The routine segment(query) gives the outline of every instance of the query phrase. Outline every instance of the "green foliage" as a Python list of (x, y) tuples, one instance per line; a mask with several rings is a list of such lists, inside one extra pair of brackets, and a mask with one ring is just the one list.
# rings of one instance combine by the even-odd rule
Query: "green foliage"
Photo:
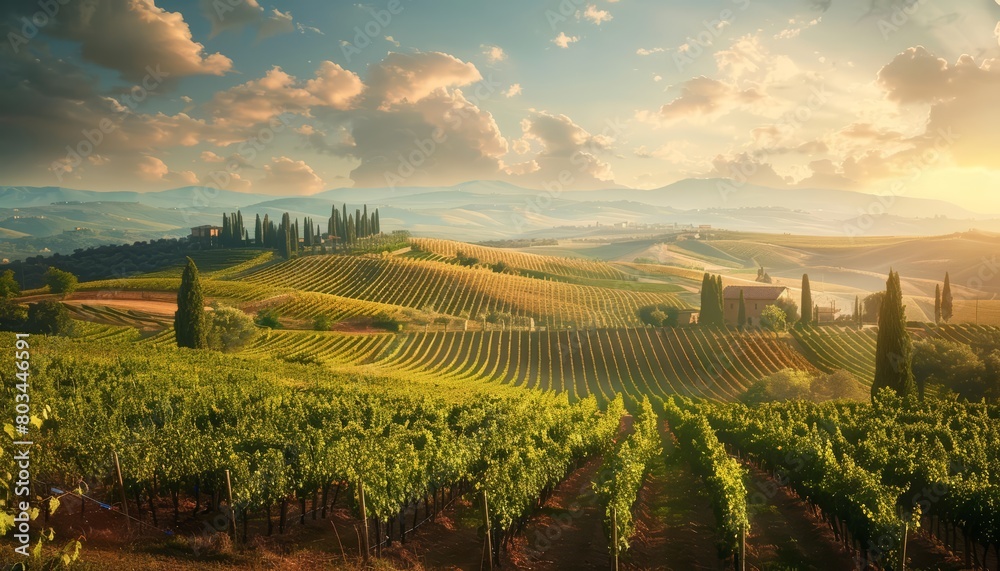
[(950, 281), (950, 276), (948, 272), (946, 272), (943, 288), (941, 294), (941, 319), (945, 322), (950, 321), (953, 316), (953, 298)]
[(739, 299), (737, 322), (737, 326), (742, 330), (747, 324), (746, 306), (744, 292), (741, 288)]
[(70, 335), (75, 331), (74, 323), (70, 317), (68, 311), (64, 305), (58, 301), (46, 300), (30, 304), (27, 311), (27, 320), (25, 326), (31, 333), (51, 335)]
[(464, 251), (460, 250), (456, 252), (455, 258), (457, 263), (462, 266), (471, 267), (478, 265), (480, 262), (479, 258), (467, 255)]
[(45, 273), (43, 277), (46, 285), (49, 287), (49, 291), (53, 293), (67, 295), (72, 293), (77, 289), (78, 283), (77, 277), (73, 274), (51, 266)]
[(890, 271), (884, 298), (879, 316), (879, 327), (876, 345), (875, 362), (875, 375), (871, 390), (873, 398), (882, 388), (889, 388), (902, 397), (912, 395), (917, 391), (911, 366), (912, 360), (912, 341), (906, 328), (905, 309), (902, 303), (902, 292), (898, 273)]
[(313, 329), (317, 331), (328, 331), (332, 328), (333, 322), (329, 316), (325, 314), (318, 314), (313, 320)]
[(750, 526), (747, 507), (746, 471), (735, 459), (729, 456), (705, 417), (681, 409), (676, 402), (685, 403), (682, 399), (666, 400), (664, 407), (665, 416), (676, 439), (680, 451), (688, 460), (694, 472), (702, 478), (708, 489), (711, 504), (719, 527), (718, 532), (722, 542), (721, 551), (727, 555), (738, 553), (741, 535), (745, 529), (749, 534)]
[[(801, 317), (797, 320), (801, 325), (806, 326), (812, 322), (812, 317), (811, 312), (807, 309), (813, 307), (811, 292), (811, 288), (808, 274), (803, 274), (802, 281), (801, 306), (803, 310)], [(789, 312), (789, 321), (797, 321)]]
[(759, 321), (759, 325), (765, 330), (774, 332), (776, 335), (786, 330), (787, 328), (786, 314), (782, 309), (777, 306), (772, 304), (765, 307), (761, 314)]
[(216, 306), (209, 315), (208, 348), (224, 351), (237, 351), (256, 337), (258, 330), (252, 317), (237, 308), (226, 306)]
[[(795, 301), (789, 297), (782, 296), (770, 304), (784, 311), (786, 326), (794, 324), (800, 321), (801, 319), (799, 312), (799, 308)], [(803, 315), (808, 312), (803, 311)], [(809, 312), (811, 316), (811, 311)]]
[(196, 348), (205, 348), (208, 344), (209, 323), (204, 308), (204, 298), (200, 284), (198, 270), (193, 260), (189, 257), (182, 276), (177, 298), (177, 307), (174, 320), (175, 338), (178, 347)]
[(954, 391), (960, 397), (975, 402), (987, 396), (988, 390), (986, 379), (986, 365), (977, 353), (968, 345), (938, 338), (931, 338), (914, 343), (912, 368), (920, 398), (923, 399), (929, 387)]
[(9, 269), (4, 271), (0, 276), (0, 300), (7, 299), (20, 295), (20, 287), (15, 277), (14, 271)]
[(372, 326), (381, 329), (392, 332), (397, 332), (402, 330), (403, 324), (397, 318), (385, 311), (381, 311), (372, 318)]
[(281, 316), (278, 310), (272, 307), (259, 310), (255, 319), (255, 323), (260, 326), (272, 329), (280, 329), (282, 326), (279, 320)]
[[(636, 529), (632, 511), (644, 479), (654, 461), (660, 458), (661, 452), (658, 419), (649, 401), (644, 398), (639, 405), (640, 410), (634, 421), (632, 432), (615, 447), (605, 453), (599, 481), (594, 483), (595, 492), (605, 510), (604, 523), (609, 543), (614, 536), (611, 532), (613, 523), (617, 523), (617, 545), (610, 545), (613, 552), (622, 553), (628, 550), (630, 539)], [(611, 405), (608, 416), (612, 418), (619, 410)]]
[(740, 401), (748, 405), (754, 406), (767, 402), (791, 400), (807, 400), (818, 402), (829, 400), (862, 400), (868, 398), (868, 391), (849, 371), (840, 370), (827, 374), (812, 375), (804, 370), (785, 369), (758, 380), (740, 397)]
[(665, 304), (657, 304), (640, 307), (638, 313), (639, 318), (642, 323), (656, 327), (676, 327), (678, 324), (679, 310), (677, 307)]

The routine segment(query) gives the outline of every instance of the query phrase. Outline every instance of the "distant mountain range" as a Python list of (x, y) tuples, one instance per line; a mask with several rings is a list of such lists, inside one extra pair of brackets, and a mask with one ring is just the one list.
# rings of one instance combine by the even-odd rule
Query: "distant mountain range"
[(346, 188), (325, 191), (309, 196), (274, 196), (192, 187), (145, 193), (123, 191), (103, 192), (51, 187), (0, 187), (0, 241), (30, 241), (29, 251), (42, 239), (81, 227), (93, 231), (90, 241), (121, 235), (121, 239), (185, 236), (191, 226), (220, 222), (221, 213), (241, 209), (245, 220), (252, 221), (255, 214), (277, 217), (287, 211), (294, 217), (310, 216), (320, 222), (328, 218), (332, 204), (347, 204), (350, 211), (364, 203), (379, 208), (384, 229), (407, 229), (416, 234), (472, 241), (516, 237), (566, 237), (583, 234), (587, 226), (618, 224), (705, 224), (736, 230), (818, 235), (859, 233), (889, 235), (933, 235), (978, 228), (997, 231), (1000, 227), (998, 218), (975, 213), (945, 201), (900, 196), (893, 197), (826, 189), (777, 189), (718, 179), (687, 179), (656, 190), (619, 189), (554, 192), (532, 190), (497, 181), (472, 181), (448, 187)]

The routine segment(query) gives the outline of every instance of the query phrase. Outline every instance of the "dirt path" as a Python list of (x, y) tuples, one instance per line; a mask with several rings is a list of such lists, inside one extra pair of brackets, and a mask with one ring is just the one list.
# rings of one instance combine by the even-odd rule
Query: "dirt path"
[(607, 569), (609, 565), (608, 550), (603, 528), (602, 510), (591, 486), (601, 466), (601, 458), (595, 458), (576, 470), (558, 486), (551, 497), (532, 519), (522, 534), (516, 537), (509, 552), (504, 555), (503, 568), (542, 570), (587, 569)]
[(851, 555), (837, 541), (829, 526), (813, 515), (807, 503), (797, 498), (786, 488), (779, 488), (766, 472), (751, 467), (748, 494), (750, 509), (751, 531), (747, 539), (747, 566), (753, 569), (839, 570), (849, 571), (855, 568)]
[(723, 568), (718, 553), (714, 519), (704, 485), (690, 470), (683, 458), (677, 454), (672, 439), (663, 423), (661, 431), (664, 450), (664, 460), (656, 464), (640, 492), (636, 508), (636, 534), (631, 541), (631, 548), (622, 564), (622, 570), (713, 570)]

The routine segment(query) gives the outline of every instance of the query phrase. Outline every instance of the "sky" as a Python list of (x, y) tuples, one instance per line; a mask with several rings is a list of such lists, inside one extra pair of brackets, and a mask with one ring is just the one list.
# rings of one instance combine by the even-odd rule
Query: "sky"
[(304, 195), (340, 187), (448, 186), (471, 180), (499, 180), (525, 187), (563, 191), (619, 187), (655, 189), (686, 179), (723, 177), (778, 188), (828, 188), (949, 200), (978, 212), (1000, 213), (1000, 62), (1000, 0), (704, 0), (515, 0), (506, 2), (390, 0), (361, 3), (245, 0), (6, 0), (0, 10), (0, 185), (150, 191), (193, 185), (276, 195)]

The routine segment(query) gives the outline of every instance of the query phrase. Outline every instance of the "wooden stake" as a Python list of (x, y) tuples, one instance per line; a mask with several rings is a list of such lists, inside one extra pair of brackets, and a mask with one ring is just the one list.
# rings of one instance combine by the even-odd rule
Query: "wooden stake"
[(131, 531), (130, 519), (128, 511), (127, 498), (125, 492), (121, 470), (118, 456), (116, 451), (112, 451), (113, 458), (115, 466), (118, 484), (122, 499), (122, 504), (123, 512), (126, 518), (126, 526), (128, 531)]
[(619, 571), (618, 539), (617, 520), (617, 509), (612, 505), (612, 556), (613, 560), (612, 571)]
[(486, 491), (485, 488), (482, 492), (483, 514), (486, 542), (488, 564), (487, 569), (491, 571), (493, 570), (493, 550), (491, 529)]
[(367, 512), (364, 493), (363, 482), (358, 483), (359, 498), (361, 513), (361, 517), (363, 524), (364, 561), (368, 561), (370, 548)]
[(739, 556), (740, 560), (739, 564), (739, 568), (741, 571), (745, 571), (746, 567), (746, 540), (747, 530), (746, 523), (743, 523), (741, 527), (741, 536), (739, 552)]
[(230, 471), (227, 469), (225, 473), (227, 493), (227, 497), (229, 512), (229, 523), (231, 535), (234, 542), (235, 542), (237, 537), (236, 533), (235, 510), (233, 504), (233, 500), (230, 475)]
[(908, 533), (908, 522), (904, 522), (904, 526), (903, 533), (901, 554), (900, 567), (900, 571), (905, 571), (906, 561), (906, 557)]

